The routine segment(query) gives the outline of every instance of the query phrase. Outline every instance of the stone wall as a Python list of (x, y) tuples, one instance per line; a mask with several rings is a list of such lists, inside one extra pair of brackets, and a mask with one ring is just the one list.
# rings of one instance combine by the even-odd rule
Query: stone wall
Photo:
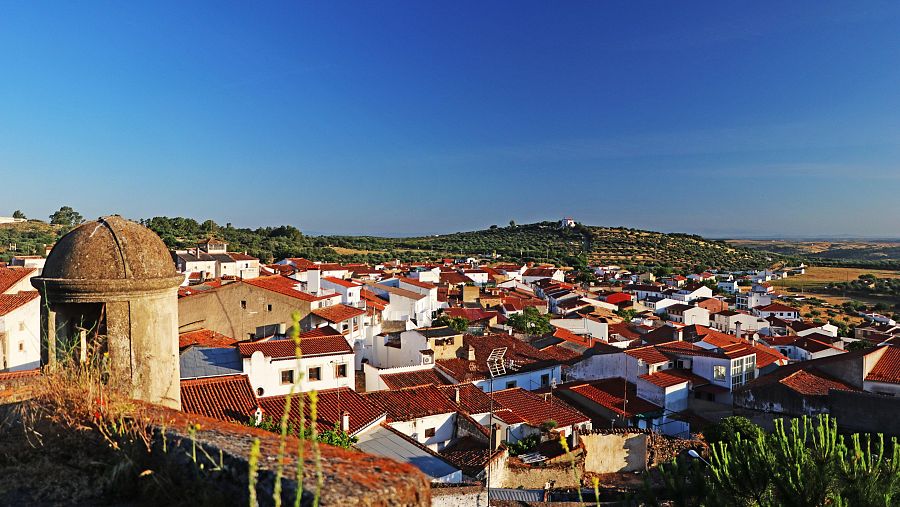
[(648, 455), (648, 435), (644, 433), (619, 432), (613, 433), (606, 433), (597, 432), (579, 435), (586, 452), (584, 466), (585, 472), (602, 473), (629, 472), (646, 470)]
[(900, 398), (886, 396), (870, 393), (862, 393), (831, 390), (828, 397), (828, 403), (831, 415), (835, 417), (841, 429), (857, 432), (878, 433), (900, 437)]
[(487, 489), (481, 486), (467, 486), (459, 487), (450, 486), (446, 487), (433, 487), (431, 507), (488, 507)]

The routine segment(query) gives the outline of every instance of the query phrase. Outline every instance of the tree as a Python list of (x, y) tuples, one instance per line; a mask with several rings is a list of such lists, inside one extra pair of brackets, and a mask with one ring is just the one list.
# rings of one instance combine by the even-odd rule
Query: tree
[(52, 224), (70, 227), (80, 224), (84, 222), (82, 215), (69, 206), (63, 206), (49, 217)]
[(12, 217), (16, 219), (26, 219), (26, 215), (20, 210), (15, 210), (12, 216)]
[(510, 220), (509, 223), (509, 227), (511, 228), (515, 228), (516, 226), (516, 222), (514, 220)]
[(528, 306), (520, 313), (512, 315), (508, 320), (508, 324), (517, 332), (530, 335), (542, 335), (551, 331), (552, 327), (549, 322), (550, 318), (546, 315), (542, 315), (536, 308)]
[(618, 316), (622, 318), (624, 321), (629, 322), (636, 316), (636, 310), (629, 308), (627, 309), (622, 309), (615, 312)]
[[(736, 436), (732, 441), (721, 441), (711, 446), (705, 480), (697, 480), (696, 470), (688, 470), (675, 464), (664, 466), (666, 494), (669, 498), (693, 498), (689, 505), (746, 506), (880, 506), (896, 505), (900, 495), (900, 449), (896, 437), (885, 443), (883, 435), (856, 434), (845, 436), (838, 433), (836, 420), (826, 414), (815, 417), (789, 420), (775, 419), (775, 432), (769, 435), (761, 432), (754, 437)], [(645, 503), (658, 505), (657, 498), (651, 498)], [(669, 479), (680, 473), (682, 478)]]
[(703, 434), (706, 440), (711, 444), (719, 442), (732, 442), (736, 440), (739, 433), (743, 439), (755, 438), (762, 434), (762, 429), (745, 417), (739, 416), (724, 417), (719, 423), (712, 425), (704, 430)]
[(470, 321), (464, 317), (453, 317), (446, 315), (441, 315), (433, 321), (433, 326), (446, 326), (458, 332), (465, 332), (468, 328)]

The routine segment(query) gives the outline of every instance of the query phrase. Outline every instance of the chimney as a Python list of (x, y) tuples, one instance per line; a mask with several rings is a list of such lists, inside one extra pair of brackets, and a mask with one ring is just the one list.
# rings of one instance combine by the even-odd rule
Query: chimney
[(469, 345), (467, 351), (467, 357), (469, 361), (475, 361), (476, 359), (475, 348), (471, 345)]
[(460, 395), (460, 389), (461, 388), (457, 387), (455, 389), (455, 403), (459, 404), (461, 402)]
[(277, 334), (280, 336), (285, 336), (287, 333), (287, 325), (284, 323), (279, 323), (277, 327)]
[(342, 431), (347, 432), (349, 432), (350, 426), (350, 416), (349, 412), (345, 410), (345, 411), (342, 412), (341, 427)]
[(258, 426), (262, 423), (264, 413), (261, 407), (257, 406), (255, 410), (253, 415), (255, 424)]
[(735, 323), (735, 334), (739, 339), (742, 335), (742, 323), (739, 321)]
[(492, 449), (497, 450), (501, 443), (499, 436), (499, 424), (495, 423), (491, 425), (491, 431)]
[(307, 272), (307, 292), (314, 295), (318, 295), (320, 290), (320, 271), (317, 267), (316, 269), (309, 269)]

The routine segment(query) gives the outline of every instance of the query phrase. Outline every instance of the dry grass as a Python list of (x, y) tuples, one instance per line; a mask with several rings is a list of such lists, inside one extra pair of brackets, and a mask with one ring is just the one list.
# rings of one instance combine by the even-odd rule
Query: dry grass
[(331, 246), (330, 248), (336, 252), (341, 255), (353, 255), (358, 254), (362, 255), (371, 254), (386, 254), (387, 252), (383, 250), (367, 250), (350, 248)]
[(855, 280), (861, 275), (866, 274), (871, 274), (879, 278), (900, 278), (900, 271), (892, 270), (869, 269), (857, 268), (823, 267), (809, 267), (804, 275), (793, 276), (785, 279), (774, 281), (771, 284), (776, 287), (795, 287), (807, 289), (820, 289), (825, 287), (829, 282), (843, 282)]

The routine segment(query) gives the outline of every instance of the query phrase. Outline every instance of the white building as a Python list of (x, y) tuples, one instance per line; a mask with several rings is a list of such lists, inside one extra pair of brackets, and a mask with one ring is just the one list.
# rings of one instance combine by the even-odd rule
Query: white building
[(26, 291), (13, 294), (0, 294), (0, 371), (13, 371), (33, 369), (40, 367), (40, 306), (41, 300), (38, 291)]
[(248, 376), (251, 386), (258, 397), (290, 394), (292, 386), (297, 382), (296, 392), (331, 389), (340, 387), (355, 388), (354, 354), (344, 337), (333, 329), (323, 328), (301, 334), (302, 354), (298, 361), (295, 344), (292, 339), (277, 337), (253, 342), (237, 344), (243, 363), (243, 371)]
[(198, 244), (197, 248), (182, 250), (176, 250), (174, 255), (177, 270), (188, 275), (192, 273), (201, 274), (200, 279), (230, 276), (245, 279), (251, 279), (260, 276), (260, 266), (259, 259), (242, 253), (227, 252), (227, 243), (219, 240), (210, 239), (205, 242)]

